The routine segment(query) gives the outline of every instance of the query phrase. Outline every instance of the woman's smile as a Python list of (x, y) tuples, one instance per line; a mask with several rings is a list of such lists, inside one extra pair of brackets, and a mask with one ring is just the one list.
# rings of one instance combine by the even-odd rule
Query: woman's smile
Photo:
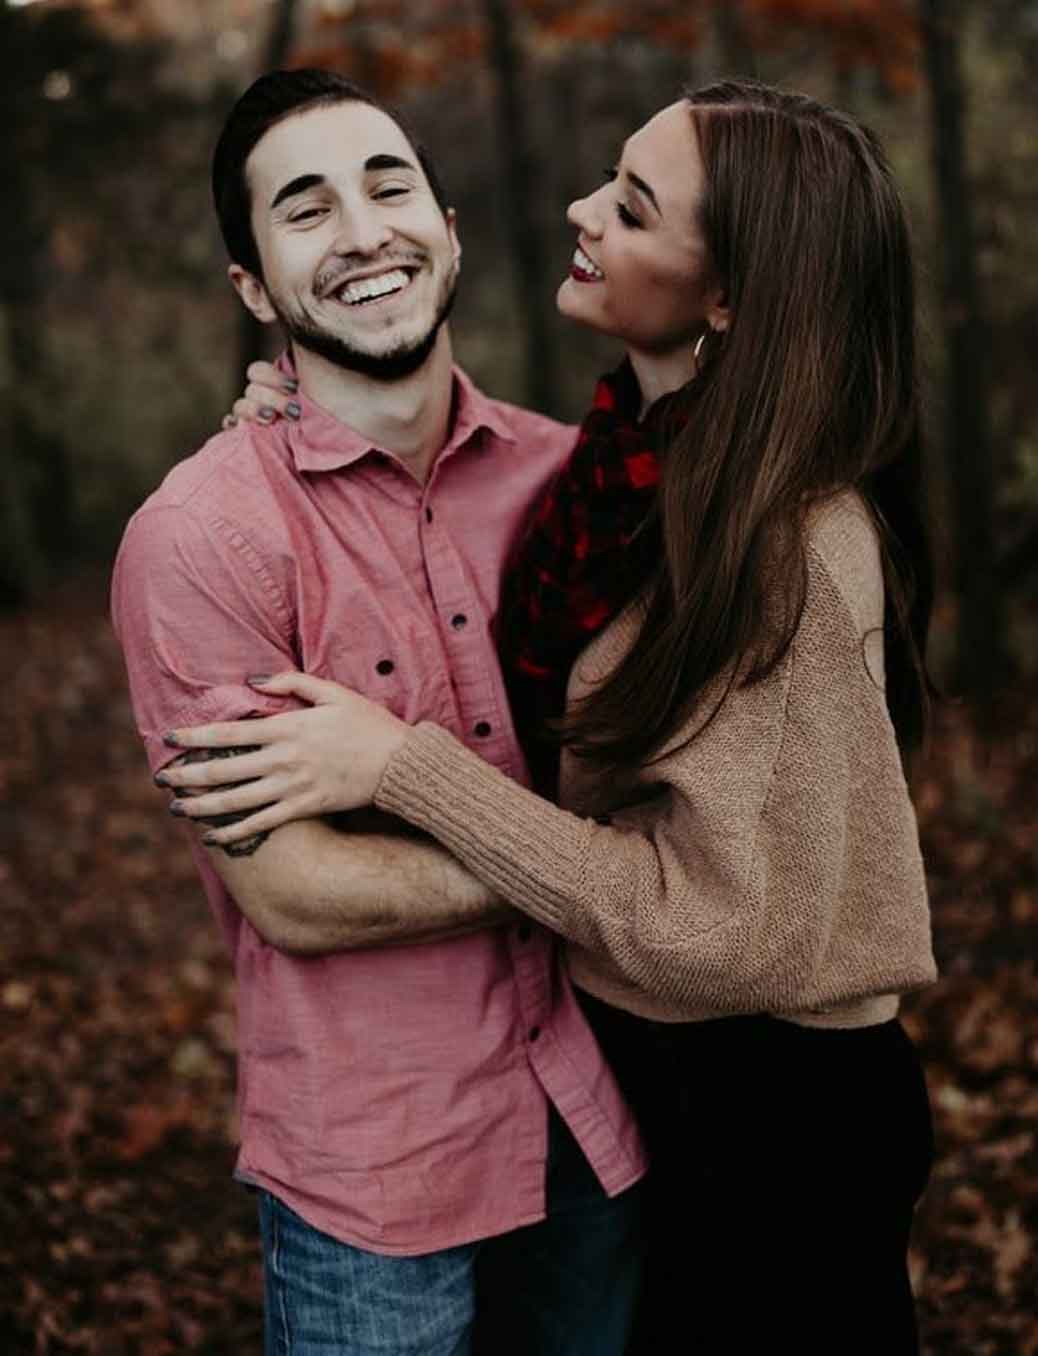
[(583, 283), (599, 282), (604, 279), (604, 274), (585, 251), (578, 245), (575, 250), (570, 269), (570, 276), (576, 281)]

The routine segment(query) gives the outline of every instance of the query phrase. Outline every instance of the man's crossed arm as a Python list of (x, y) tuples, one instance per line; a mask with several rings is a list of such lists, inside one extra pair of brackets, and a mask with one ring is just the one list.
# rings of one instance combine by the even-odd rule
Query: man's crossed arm
[[(342, 830), (326, 820), (311, 819), (284, 824), (272, 834), (259, 834), (230, 848), (209, 848), (212, 864), (239, 908), (264, 939), (279, 950), (302, 955), (384, 946), (415, 944), (458, 936), (513, 921), (518, 915), (435, 841), (403, 832)], [(246, 752), (238, 747), (232, 750), (194, 750), (173, 761), (182, 762)], [(209, 821), (210, 825), (241, 818), (250, 811)]]

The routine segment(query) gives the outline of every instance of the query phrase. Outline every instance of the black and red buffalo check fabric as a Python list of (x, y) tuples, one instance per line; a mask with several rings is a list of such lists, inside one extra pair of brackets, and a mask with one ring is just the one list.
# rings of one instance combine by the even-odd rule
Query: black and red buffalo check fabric
[(642, 395), (628, 361), (598, 381), (592, 407), (581, 425), (573, 454), (544, 495), (514, 553), (505, 581), (499, 618), (498, 643), (516, 727), (528, 755), (538, 790), (553, 795), (557, 778), (558, 750), (545, 722), (564, 713), (567, 678), (579, 653), (635, 595), (660, 547), (653, 511), (661, 473), (662, 453), (687, 412), (689, 387), (657, 400), (642, 422), (638, 418)]

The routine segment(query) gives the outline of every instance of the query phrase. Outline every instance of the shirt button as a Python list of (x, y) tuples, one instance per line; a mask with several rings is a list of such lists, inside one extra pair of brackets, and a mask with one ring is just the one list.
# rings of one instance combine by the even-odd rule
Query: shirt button
[(467, 615), (458, 613), (451, 617), (451, 627), (456, 630), (462, 630), (467, 624)]
[(474, 733), (480, 737), (486, 737), (491, 733), (492, 729), (491, 725), (485, 721), (479, 721), (474, 727)]
[(385, 676), (393, 672), (395, 667), (393, 661), (386, 659), (381, 659), (376, 665), (376, 672), (381, 675)]
[(535, 1025), (529, 1031), (528, 1036), (528, 1040), (532, 1043), (537, 1041), (541, 1033), (540, 1027)]
[(519, 941), (524, 943), (529, 941), (532, 935), (532, 927), (528, 924), (521, 924), (517, 930), (517, 936)]

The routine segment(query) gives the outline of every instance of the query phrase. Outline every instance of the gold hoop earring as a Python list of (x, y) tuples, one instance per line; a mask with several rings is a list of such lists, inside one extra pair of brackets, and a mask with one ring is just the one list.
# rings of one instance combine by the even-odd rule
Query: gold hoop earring
[(708, 335), (712, 334), (712, 327), (708, 324), (704, 329), (698, 338), (694, 346), (692, 355), (696, 368), (697, 373), (701, 365), (701, 353), (705, 342)]

